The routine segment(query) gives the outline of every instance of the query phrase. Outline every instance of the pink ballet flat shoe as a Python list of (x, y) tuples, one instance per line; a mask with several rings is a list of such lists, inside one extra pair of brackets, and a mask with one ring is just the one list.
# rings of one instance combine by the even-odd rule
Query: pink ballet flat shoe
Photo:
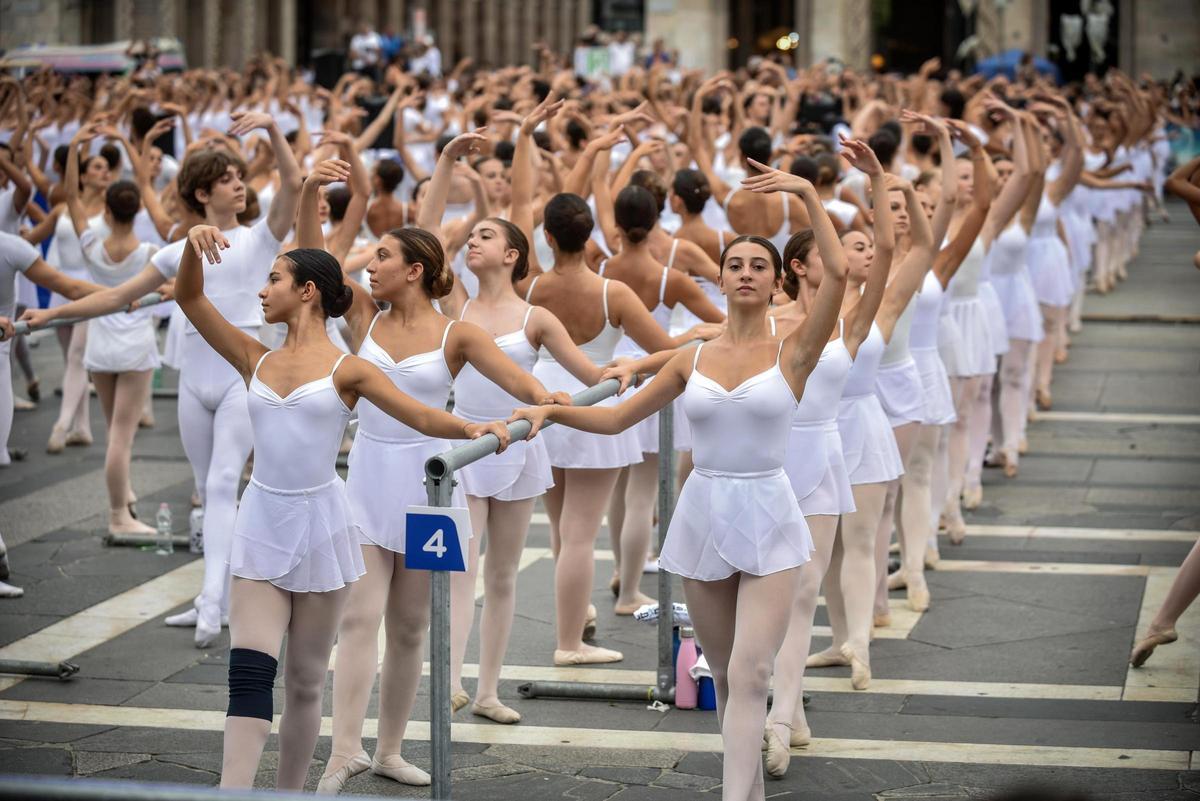
[(585, 644), (581, 650), (554, 650), (554, 665), (562, 667), (567, 667), (594, 664), (604, 664), (623, 661), (623, 654), (617, 651)]
[(372, 762), (364, 751), (354, 756), (340, 768), (331, 774), (323, 775), (319, 781), (316, 790), (316, 794), (325, 794), (336, 795), (340, 793), (346, 783), (350, 778), (363, 772), (371, 767)]
[(432, 783), (429, 774), (420, 768), (407, 762), (398, 755), (385, 756), (386, 764), (382, 763), (373, 757), (369, 766), (372, 773), (376, 775), (385, 777), (409, 786), (428, 786)]
[[(770, 777), (778, 779), (786, 775), (791, 756), (790, 749), (790, 733), (792, 729), (791, 725), (783, 722), (775, 723), (768, 721), (764, 733), (766, 744), (765, 771)], [(785, 743), (776, 730), (775, 725), (783, 726), (789, 730), (789, 743)]]
[(1137, 642), (1131, 654), (1130, 661), (1131, 666), (1135, 668), (1142, 667), (1158, 646), (1176, 642), (1178, 638), (1177, 632), (1173, 629), (1150, 635)]
[(497, 723), (508, 725), (519, 723), (521, 719), (520, 713), (508, 707), (501, 703), (483, 705), (476, 703), (472, 705), (472, 714), (489, 719)]
[(872, 676), (870, 668), (854, 651), (848, 643), (842, 645), (841, 650), (843, 656), (848, 662), (852, 668), (851, 684), (854, 689), (861, 691), (869, 688)]
[(850, 664), (840, 651), (831, 648), (817, 653), (811, 654), (806, 658), (806, 667), (811, 668), (818, 668), (838, 666), (845, 666)]

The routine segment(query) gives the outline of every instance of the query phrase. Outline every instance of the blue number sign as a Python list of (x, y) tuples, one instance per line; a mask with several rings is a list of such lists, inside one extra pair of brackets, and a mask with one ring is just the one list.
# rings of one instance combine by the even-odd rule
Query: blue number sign
[(469, 539), (472, 535), (468, 510), (464, 508), (417, 506), (410, 506), (406, 514), (405, 559), (406, 567), (410, 569), (465, 572), (466, 568), (465, 559)]

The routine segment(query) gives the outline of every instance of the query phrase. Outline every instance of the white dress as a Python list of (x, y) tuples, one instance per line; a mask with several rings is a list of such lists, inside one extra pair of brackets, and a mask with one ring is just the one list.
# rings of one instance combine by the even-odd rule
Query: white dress
[[(512, 501), (540, 496), (554, 484), (549, 458), (543, 437), (536, 437), (531, 441), (513, 441), (503, 452), (463, 467), (456, 475), (466, 495)], [(485, 377), (472, 364), (466, 363), (454, 381), (455, 414), (466, 420), (479, 423), (509, 419), (514, 409), (524, 404)], [(534, 307), (530, 306), (519, 329), (494, 338), (497, 346), (524, 371), (531, 373), (539, 355), (526, 335), (526, 327)], [(459, 318), (465, 320), (469, 300)]]
[[(143, 308), (132, 312), (104, 315), (91, 320), (84, 355), (84, 366), (90, 371), (110, 373), (156, 369), (161, 365), (150, 308)], [(89, 227), (80, 237), (80, 243), (88, 270), (94, 282), (107, 287), (114, 287), (135, 276), (148, 264), (158, 247), (148, 243), (142, 243), (119, 262), (113, 262), (104, 246), (104, 237)]]
[(229, 563), (232, 576), (266, 581), (291, 592), (324, 592), (339, 589), (365, 574), (365, 566), (352, 529), (353, 525), (345, 485), (335, 471), (336, 457), (350, 412), (334, 386), (333, 377), (345, 356), (339, 357), (329, 375), (300, 385), (283, 397), (258, 378), (258, 371), (269, 352), (260, 359), (249, 384), (247, 403), (253, 432), (255, 460), (252, 477), (241, 499), (233, 534)]
[[(361, 544), (375, 545), (400, 554), (405, 553), (405, 513), (410, 505), (426, 505), (427, 496), (423, 481), (427, 459), (454, 447), (451, 441), (429, 437), (402, 423), (364, 399), (358, 405), (359, 426), (348, 459), (347, 492)], [(430, 407), (445, 409), (453, 379), (445, 359), (445, 346), (453, 320), (445, 327), (439, 349), (412, 355), (398, 362), (370, 335), (382, 312), (374, 317), (357, 355), (381, 369), (403, 393)], [(453, 506), (466, 506), (462, 485), (454, 488)]]
[(947, 365), (948, 374), (953, 377), (966, 377), (990, 375), (996, 371), (996, 350), (992, 343), (992, 332), (987, 317), (987, 310), (979, 295), (978, 289), (985, 254), (982, 242), (977, 237), (964, 259), (947, 286), (947, 296), (943, 305), (943, 314), (950, 316), (957, 326), (963, 357), (961, 364)]
[[(553, 426), (540, 435), (545, 439), (551, 465), (567, 469), (595, 469), (625, 467), (642, 461), (642, 453), (636, 430), (630, 429), (615, 435), (592, 434), (561, 426)], [(605, 325), (598, 334), (578, 347), (595, 365), (602, 366), (611, 362), (617, 345), (623, 334), (622, 328), (611, 325), (607, 299), (608, 287), (612, 279), (604, 279), (602, 294)], [(573, 395), (587, 387), (555, 360), (548, 350), (542, 349), (532, 374), (550, 391), (564, 391)], [(526, 301), (530, 303), (539, 276), (534, 278), (527, 292)], [(615, 395), (602, 401), (596, 405), (607, 406), (616, 405)]]
[(921, 422), (930, 425), (941, 425), (954, 422), (956, 415), (946, 368), (939, 353), (938, 344), (939, 325), (944, 294), (940, 281), (931, 269), (926, 274), (922, 287), (916, 296), (916, 307), (910, 329), (910, 352), (920, 375), (925, 404), (924, 417)]
[(810, 559), (813, 548), (811, 536), (783, 466), (797, 401), (777, 362), (771, 368), (751, 376), (729, 391), (697, 369), (703, 344), (696, 349), (692, 370), (682, 397), (693, 435), (694, 468), (681, 490), (660, 557), (660, 566), (671, 573), (699, 581), (718, 581), (739, 572), (761, 576), (800, 566)]
[(1070, 305), (1074, 292), (1074, 279), (1071, 268), (1068, 250), (1058, 235), (1057, 226), (1059, 211), (1044, 193), (1031, 229), (1027, 250), (1029, 268), (1038, 302), (1053, 307), (1066, 307)]
[(997, 294), (1002, 309), (1009, 338), (1040, 342), (1044, 335), (1041, 312), (1028, 267), (1028, 246), (1029, 238), (1020, 222), (1015, 220), (994, 241), (988, 255), (992, 284)]
[(903, 466), (892, 428), (875, 392), (875, 379), (884, 348), (883, 335), (873, 322), (869, 334), (860, 345), (851, 368), (839, 403), (838, 424), (843, 446), (844, 460), (852, 485), (891, 481), (903, 474)]
[(837, 515), (853, 512), (855, 507), (849, 476), (846, 467), (838, 425), (838, 405), (853, 362), (841, 336), (826, 344), (817, 363), (806, 380), (802, 396), (793, 417), (784, 467), (803, 515)]

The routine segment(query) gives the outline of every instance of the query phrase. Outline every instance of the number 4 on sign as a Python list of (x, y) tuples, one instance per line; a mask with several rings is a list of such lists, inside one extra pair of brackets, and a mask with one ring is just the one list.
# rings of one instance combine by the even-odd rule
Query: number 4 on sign
[(410, 569), (465, 572), (469, 540), (472, 535), (469, 514), (466, 508), (414, 506), (407, 510), (405, 521), (406, 566)]

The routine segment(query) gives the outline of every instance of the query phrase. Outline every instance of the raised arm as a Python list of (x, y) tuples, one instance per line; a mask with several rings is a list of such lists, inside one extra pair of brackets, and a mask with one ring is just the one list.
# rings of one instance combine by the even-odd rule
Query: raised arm
[(972, 206), (963, 216), (958, 229), (947, 246), (939, 251), (934, 260), (933, 270), (944, 288), (947, 287), (954, 274), (970, 251), (980, 231), (987, 216), (990, 204), (990, 181), (986, 170), (981, 162), (988, 158), (981, 148), (970, 153), (974, 167), (974, 185)]
[(341, 223), (336, 234), (327, 243), (327, 249), (340, 262), (344, 262), (361, 229), (371, 191), (369, 175), (361, 159), (355, 142), (346, 134), (339, 132), (326, 132), (322, 139), (322, 144), (332, 144), (337, 147), (340, 159), (348, 165), (349, 172), (347, 184), (351, 194)]
[(425, 198), (421, 204), (416, 222), (418, 227), (436, 234), (441, 238), (441, 221), (444, 213), (453, 174), (454, 164), (460, 157), (476, 150), (487, 138), (479, 130), (461, 134), (448, 143), (441, 153), (429, 184)]
[(714, 172), (712, 150), (714, 143), (708, 141), (703, 131), (702, 112), (702, 104), (704, 96), (719, 88), (727, 88), (727, 81), (721, 78), (711, 78), (699, 87), (693, 97), (691, 111), (688, 124), (688, 146), (698, 167), (707, 179), (714, 198), (723, 205), (728, 194), (733, 190)]
[(296, 215), (302, 182), (301, 171), (289, 144), (272, 116), (264, 112), (249, 112), (243, 111), (232, 114), (234, 121), (228, 132), (236, 137), (257, 129), (264, 130), (268, 134), (280, 176), (280, 186), (273, 199), (268, 214), (268, 227), (277, 240), (282, 241), (291, 229)]
[(938, 143), (940, 160), (941, 195), (930, 224), (931, 237), (936, 248), (944, 241), (957, 201), (957, 179), (953, 167), (955, 160), (952, 141), (949, 127), (942, 121), (929, 116), (905, 110), (901, 114), (901, 122), (916, 122), (923, 126), (921, 132), (935, 137)]
[(998, 111), (1009, 119), (1013, 128), (1013, 141), (1012, 154), (1014, 169), (1012, 174), (992, 205), (981, 234), (985, 247), (989, 247), (998, 235), (1004, 231), (1023, 204), (1033, 181), (1027, 145), (1017, 114), (1008, 105), (998, 101), (986, 101), (986, 105), (989, 110)]
[(1083, 165), (1082, 138), (1076, 118), (1068, 103), (1060, 97), (1054, 96), (1046, 98), (1053, 107), (1060, 122), (1061, 133), (1064, 140), (1061, 155), (1062, 170), (1059, 176), (1048, 186), (1047, 191), (1050, 199), (1056, 206), (1060, 204), (1078, 183)]
[[(875, 253), (858, 303), (847, 316), (848, 327), (843, 336), (852, 355), (856, 355), (858, 346), (869, 335), (871, 326), (884, 299), (895, 248), (894, 220), (888, 192), (894, 177), (875, 172), (879, 161), (872, 150), (863, 140), (843, 140), (843, 156), (854, 166), (869, 175), (874, 210), (873, 217), (873, 231), (875, 242)], [(928, 237), (928, 229), (919, 229), (915, 220), (909, 223), (912, 242), (909, 255), (915, 250), (919, 253), (923, 235)], [(911, 220), (914, 207), (923, 224), (924, 218), (914, 192), (911, 200), (906, 197)]]
[(604, 150), (609, 150), (625, 137), (624, 127), (618, 126), (611, 130), (589, 141), (578, 159), (563, 183), (563, 191), (586, 198), (594, 166), (598, 153)]
[(79, 151), (82, 146), (96, 137), (98, 133), (94, 126), (89, 125), (81, 128), (72, 139), (68, 147), (67, 161), (64, 178), (64, 186), (68, 214), (69, 214), (77, 236), (81, 236), (88, 227), (88, 219), (80, 197), (80, 180)]
[[(403, 84), (395, 88), (384, 105), (375, 118), (354, 141), (355, 146), (360, 150), (370, 148), (388, 126), (408, 86)], [(402, 120), (396, 123), (401, 124)]]
[(319, 217), (319, 201), (321, 188), (330, 184), (347, 180), (350, 174), (350, 164), (337, 159), (331, 159), (319, 162), (310, 173), (304, 182), (301, 191), (297, 216), (296, 233), (297, 247), (325, 249), (326, 244)]
[[(269, 350), (260, 342), (227, 321), (204, 294), (203, 257), (211, 265), (218, 265), (221, 261), (220, 252), (229, 248), (229, 242), (217, 226), (199, 225), (189, 231), (188, 244), (184, 247), (175, 284), (175, 299), (189, 320), (206, 342), (242, 374), (248, 382), (259, 358)], [(281, 276), (273, 268), (268, 281), (280, 280)]]
[(539, 125), (554, 118), (563, 105), (563, 101), (555, 100), (552, 93), (521, 121), (513, 154), (511, 206), (510, 221), (524, 233), (530, 245), (530, 269), (534, 272), (540, 268), (533, 245), (534, 213), (533, 205), (537, 187), (537, 178), (533, 163), (533, 134)]
[(1166, 178), (1165, 187), (1168, 191), (1184, 200), (1191, 206), (1200, 206), (1200, 187), (1193, 183), (1194, 178), (1200, 173), (1200, 155), (1190, 161), (1179, 166)]
[(131, 160), (134, 164), (134, 171), (144, 205), (160, 237), (167, 239), (176, 222), (165, 209), (153, 185), (153, 179), (149, 167), (150, 149), (154, 140), (174, 127), (174, 118), (165, 118), (155, 123), (146, 135), (141, 152), (137, 152), (130, 148), (127, 151)]

